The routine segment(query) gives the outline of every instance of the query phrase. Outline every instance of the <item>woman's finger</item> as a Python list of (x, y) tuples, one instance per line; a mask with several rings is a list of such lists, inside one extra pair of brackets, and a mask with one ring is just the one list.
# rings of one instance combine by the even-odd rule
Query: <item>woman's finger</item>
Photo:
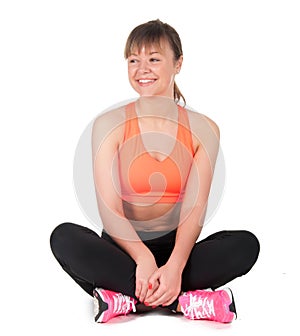
[[(155, 299), (150, 301), (149, 303), (148, 301), (148, 305), (153, 306), (159, 306), (164, 304), (168, 299), (168, 298), (167, 294), (164, 294)], [(154, 294), (153, 297), (154, 299)]]
[(162, 306), (167, 306), (171, 305), (175, 301), (177, 297), (172, 297), (171, 299), (167, 300), (163, 303), (162, 302)]
[(155, 282), (159, 280), (160, 276), (160, 271), (159, 269), (155, 271), (150, 277), (148, 281), (150, 285), (151, 284), (153, 286)]
[(148, 298), (152, 296), (152, 294), (156, 292), (156, 291), (159, 287), (159, 282), (157, 281), (155, 281), (153, 286), (150, 282), (148, 285), (148, 289), (147, 294), (145, 298), (146, 303), (148, 299)]
[(145, 299), (147, 294), (148, 289), (148, 285), (145, 281), (145, 283), (141, 283), (141, 287), (140, 291), (139, 300), (140, 302), (144, 302)]
[[(159, 286), (157, 290), (151, 295), (148, 296), (146, 302), (150, 305), (159, 305), (158, 301), (165, 295), (165, 291)], [(164, 302), (163, 300), (162, 302)]]
[(141, 289), (141, 284), (140, 283), (136, 283), (135, 297), (136, 296), (139, 300)]

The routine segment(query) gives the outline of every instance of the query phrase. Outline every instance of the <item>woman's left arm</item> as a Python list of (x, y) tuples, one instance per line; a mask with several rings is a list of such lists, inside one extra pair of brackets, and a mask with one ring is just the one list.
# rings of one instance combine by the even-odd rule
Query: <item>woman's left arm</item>
[[(181, 208), (179, 225), (177, 229), (176, 239), (174, 248), (167, 263), (156, 271), (150, 278), (150, 282), (153, 287), (145, 301), (151, 306), (168, 305), (172, 303), (179, 295), (181, 288), (181, 276), (191, 252), (191, 251), (201, 232), (204, 222), (210, 189), (214, 171), (215, 164), (219, 148), (219, 138), (220, 136), (218, 126), (211, 120), (203, 116), (200, 117), (206, 119), (206, 127), (202, 123), (197, 132), (196, 136), (199, 142), (187, 182), (185, 194)], [(159, 288), (154, 288), (157, 279), (159, 283)]]

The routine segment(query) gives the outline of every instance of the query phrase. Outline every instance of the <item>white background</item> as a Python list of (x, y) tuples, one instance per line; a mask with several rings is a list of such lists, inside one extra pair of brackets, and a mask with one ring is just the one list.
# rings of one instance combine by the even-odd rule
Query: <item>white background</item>
[[(223, 334), (252, 335), (256, 332), (282, 331), (296, 323), (299, 296), (297, 292), (299, 247), (297, 236), (299, 221), (299, 156), (300, 70), (300, 13), (298, 1), (255, 0), (249, 1), (176, 1), (115, 1), (7, 1), (0, 3), (0, 68), (1, 220), (0, 246), (1, 250), (1, 328), (5, 329), (5, 335), (27, 334), (60, 335), (116, 334), (131, 335), (135, 333), (156, 334), (164, 325), (170, 334), (193, 332), (216, 334), (222, 329)], [(261, 253), (258, 262), (249, 274), (232, 282), (230, 286), (235, 293), (239, 314), (238, 320), (229, 326), (206, 322), (193, 322), (180, 317), (156, 313), (141, 317), (127, 317), (105, 325), (98, 325), (93, 322), (91, 299), (63, 272), (51, 254), (48, 238), (55, 226), (64, 221), (70, 221), (91, 227), (91, 223), (81, 211), (76, 199), (72, 182), (74, 152), (81, 134), (92, 119), (107, 107), (136, 96), (128, 84), (123, 50), (127, 36), (136, 25), (157, 18), (172, 25), (181, 36), (184, 52), (184, 65), (177, 82), (189, 105), (213, 119), (219, 125), (227, 172), (225, 193), (221, 204), (215, 216), (203, 230), (203, 237), (222, 228), (252, 230), (261, 241)]]

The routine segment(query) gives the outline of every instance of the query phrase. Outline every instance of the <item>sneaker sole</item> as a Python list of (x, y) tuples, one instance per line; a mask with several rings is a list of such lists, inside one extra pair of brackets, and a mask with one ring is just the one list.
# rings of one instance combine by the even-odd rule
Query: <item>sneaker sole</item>
[(235, 303), (233, 294), (230, 288), (224, 288), (223, 290), (227, 292), (228, 296), (230, 297), (231, 303), (229, 306), (229, 311), (233, 313), (235, 317), (234, 318), (235, 321), (237, 318), (236, 306)]
[(101, 288), (99, 291), (99, 292), (95, 289), (93, 290), (94, 302), (95, 310), (98, 310), (98, 312), (95, 311), (95, 322), (100, 323), (104, 322), (103, 321), (105, 311), (108, 309), (108, 305), (104, 300), (104, 298), (101, 292)]

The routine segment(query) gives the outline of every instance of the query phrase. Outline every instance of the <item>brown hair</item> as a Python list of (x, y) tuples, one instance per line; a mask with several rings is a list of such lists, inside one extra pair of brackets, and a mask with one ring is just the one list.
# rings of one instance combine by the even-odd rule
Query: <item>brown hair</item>
[[(140, 25), (133, 29), (130, 34), (127, 40), (124, 53), (125, 59), (127, 59), (131, 54), (134, 48), (136, 48), (140, 51), (144, 46), (156, 45), (160, 45), (160, 41), (167, 41), (173, 51), (174, 55), (174, 60), (177, 61), (182, 55), (182, 47), (180, 38), (178, 34), (173, 27), (157, 19)], [(180, 91), (176, 83), (174, 83), (174, 100), (178, 103), (182, 97), (185, 105), (186, 102), (184, 97)]]

